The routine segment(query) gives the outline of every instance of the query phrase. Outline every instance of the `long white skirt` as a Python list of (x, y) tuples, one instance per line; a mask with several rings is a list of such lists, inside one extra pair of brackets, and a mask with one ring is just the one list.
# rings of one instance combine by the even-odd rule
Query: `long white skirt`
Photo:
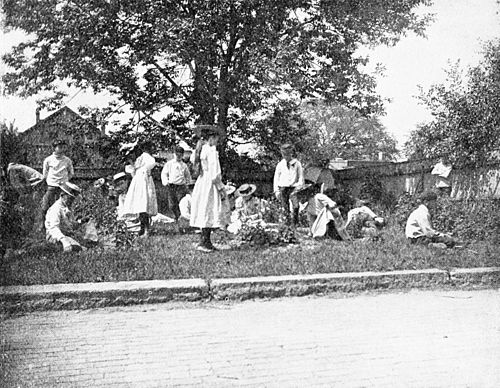
[(156, 192), (154, 182), (150, 174), (139, 170), (133, 178), (127, 192), (123, 208), (123, 215), (135, 215), (141, 213), (146, 213), (152, 216), (157, 214), (158, 210)]
[(222, 204), (221, 197), (219, 193), (208, 174), (206, 173), (199, 176), (195, 184), (192, 195), (190, 226), (198, 228), (219, 228), (224, 226), (223, 217), (224, 219), (224, 209)]

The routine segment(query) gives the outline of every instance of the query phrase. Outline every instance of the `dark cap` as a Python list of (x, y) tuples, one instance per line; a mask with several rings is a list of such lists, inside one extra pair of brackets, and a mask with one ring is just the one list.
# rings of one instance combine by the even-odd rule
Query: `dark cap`
[(185, 150), (181, 146), (177, 146), (176, 148), (175, 146), (174, 152), (177, 154), (184, 154)]
[(57, 139), (52, 142), (52, 145), (54, 148), (59, 145), (66, 145), (66, 142), (64, 140), (60, 139)]

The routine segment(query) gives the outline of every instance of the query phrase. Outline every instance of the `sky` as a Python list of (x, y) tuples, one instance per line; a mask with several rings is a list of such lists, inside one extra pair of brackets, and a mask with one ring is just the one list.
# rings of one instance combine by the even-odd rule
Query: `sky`
[[(394, 136), (401, 148), (412, 129), (416, 129), (416, 124), (430, 120), (430, 113), (414, 98), (419, 94), (418, 84), (427, 90), (430, 85), (445, 81), (445, 69), (458, 60), (463, 67), (478, 65), (481, 58), (481, 47), (484, 42), (493, 38), (500, 37), (500, 6), (496, 0), (435, 0), (435, 4), (430, 7), (422, 7), (422, 11), (434, 13), (436, 20), (426, 29), (426, 38), (410, 34), (391, 47), (381, 46), (368, 51), (371, 64), (381, 63), (385, 68), (384, 77), (379, 77), (377, 90), (382, 97), (390, 99), (386, 106), (386, 114), (381, 120), (388, 132)], [(36, 97), (25, 99), (0, 95), (0, 121), (13, 122), (22, 131), (35, 124)], [(68, 106), (75, 110), (81, 105), (104, 107), (110, 96), (104, 95), (97, 96), (74, 89), (69, 91), (69, 96), (65, 101)], [(0, 54), (7, 52), (11, 46), (22, 41), (26, 37), (18, 31), (0, 35)], [(41, 111), (41, 118), (46, 117), (51, 112)], [(6, 71), (0, 63), (0, 74)]]

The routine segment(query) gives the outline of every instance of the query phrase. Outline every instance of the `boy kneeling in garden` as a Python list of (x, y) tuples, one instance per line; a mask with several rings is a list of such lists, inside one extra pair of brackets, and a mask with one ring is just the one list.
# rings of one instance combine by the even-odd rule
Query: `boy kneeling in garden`
[(82, 192), (78, 186), (69, 182), (59, 184), (61, 191), (60, 197), (48, 210), (45, 219), (46, 239), (50, 242), (57, 243), (61, 243), (65, 252), (82, 250), (81, 244), (74, 238), (78, 231), (80, 224), (74, 218), (71, 208), (75, 198)]
[(430, 213), (435, 211), (437, 202), (437, 194), (432, 191), (427, 191), (421, 194), (420, 199), (421, 203), (418, 208), (411, 213), (407, 221), (405, 232), (407, 238), (411, 243), (416, 244), (442, 243), (449, 247), (455, 246), (457, 242), (451, 235), (434, 230), (432, 226)]

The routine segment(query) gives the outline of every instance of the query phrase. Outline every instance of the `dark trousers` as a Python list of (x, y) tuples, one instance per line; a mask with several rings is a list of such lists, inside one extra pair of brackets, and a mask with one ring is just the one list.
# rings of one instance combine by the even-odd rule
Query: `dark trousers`
[(168, 184), (167, 187), (167, 195), (169, 207), (170, 211), (174, 214), (174, 219), (178, 220), (180, 216), (179, 202), (186, 194), (186, 185)]
[[(297, 225), (298, 223), (299, 208), (296, 206), (296, 202), (297, 202), (295, 198), (291, 198), (292, 194), (296, 187), (280, 187), (280, 196), (281, 206), (284, 212), (286, 219), (287, 224)], [(293, 217), (290, 211), (290, 199), (292, 199), (293, 207)]]
[(409, 238), (410, 243), (415, 244), (428, 245), (426, 244), (433, 243), (443, 243), (449, 247), (455, 246), (457, 242), (458, 241), (453, 238), (448, 236), (440, 236), (434, 235), (436, 236), (422, 236), (414, 238)]
[(61, 191), (60, 187), (48, 186), (45, 194), (42, 200), (42, 208), (43, 218), (45, 218), (45, 215), (48, 210), (60, 196)]

